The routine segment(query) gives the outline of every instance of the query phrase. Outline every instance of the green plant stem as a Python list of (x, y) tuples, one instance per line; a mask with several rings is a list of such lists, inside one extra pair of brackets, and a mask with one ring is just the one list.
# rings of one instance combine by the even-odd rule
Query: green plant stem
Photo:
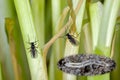
[(45, 21), (44, 23), (45, 19), (45, 11), (44, 13), (45, 7), (45, 0), (32, 0), (31, 5), (32, 3), (32, 9), (35, 26), (35, 29), (37, 33), (38, 40), (40, 41), (40, 44), (38, 45), (43, 46), (45, 42), (45, 30), (44, 32), (45, 28)]
[[(98, 19), (102, 19), (97, 21), (101, 21), (100, 22), (100, 25), (99, 22), (96, 22), (99, 24), (97, 29), (99, 29), (98, 38), (98, 39), (95, 49), (93, 51), (94, 53), (107, 56), (107, 57), (110, 56), (111, 46), (114, 29), (116, 19), (120, 3), (120, 1), (118, 0), (113, 0), (115, 1), (111, 0), (106, 0), (104, 4), (104, 9), (102, 15), (102, 17)], [(109, 75), (111, 74), (107, 73), (109, 74), (100, 75), (92, 77), (88, 77), (88, 80), (110, 80), (110, 76)], [(94, 34), (97, 34), (93, 32), (91, 32)], [(101, 9), (100, 12), (102, 11)], [(91, 25), (94, 26), (96, 25)], [(93, 30), (94, 32), (94, 29)]]
[(110, 0), (106, 0), (104, 5), (104, 9), (102, 19), (101, 21), (99, 34), (98, 43), (99, 46), (103, 46), (110, 47), (111, 43), (114, 30), (114, 26), (115, 26), (116, 19), (120, 4), (120, 0), (113, 0), (115, 1)]
[(2, 77), (1, 65), (1, 61), (0, 63), (0, 80), (3, 80)]
[[(64, 49), (63, 42), (64, 41), (59, 38), (53, 45), (52, 49), (52, 53), (50, 59), (50, 70), (49, 68), (50, 72), (49, 70), (49, 76), (50, 80), (57, 80), (55, 79), (60, 80), (61, 80), (62, 74), (62, 72), (58, 70), (58, 68), (56, 64), (63, 54), (60, 53), (63, 53)], [(69, 11), (69, 7), (68, 7), (64, 8), (64, 9), (61, 15), (60, 14), (59, 12), (61, 11), (57, 12), (59, 13), (55, 12), (54, 11), (54, 10), (52, 11), (53, 15), (52, 18), (53, 22), (52, 20), (53, 26), (52, 25), (53, 31), (53, 35), (59, 31), (63, 26), (65, 20), (67, 16)], [(56, 8), (57, 9), (58, 8), (59, 10), (60, 7), (60, 5), (56, 5), (56, 7), (55, 4), (57, 4), (53, 2), (53, 4), (52, 2), (53, 6), (52, 8), (53, 10), (55, 6)], [(58, 20), (57, 18), (60, 16), (60, 18)], [(57, 0), (58, 2), (59, 4), (60, 2), (58, 0)]]
[(103, 10), (103, 6), (101, 2), (96, 2), (98, 3), (90, 3), (89, 9), (90, 15), (91, 25), (93, 38), (92, 36), (93, 43), (92, 41), (93, 45), (93, 50), (94, 50), (97, 44), (98, 38), (99, 29), (100, 25), (99, 27), (101, 20)]
[[(75, 32), (80, 33), (81, 29), (83, 16), (84, 15), (83, 12), (84, 14), (86, 0), (81, 0), (75, 1), (74, 0), (72, 4), (72, 0), (68, 0), (68, 4), (71, 10), (71, 14), (70, 14), (72, 21), (73, 19), (73, 24), (71, 25), (70, 32), (71, 33), (75, 36), (77, 35), (73, 33), (77, 33)], [(72, 45), (67, 38), (66, 43), (64, 55), (65, 56), (73, 55), (74, 54), (78, 54), (79, 46)], [(64, 73), (63, 74), (63, 80), (76, 80), (76, 76)], [(78, 39), (80, 38), (79, 35), (76, 39), (79, 41)], [(79, 23), (79, 24), (76, 23), (80, 22)], [(77, 1), (77, 5), (76, 3)], [(79, 18), (80, 17), (82, 18)]]
[(118, 44), (120, 40), (120, 19), (116, 22), (116, 26), (114, 27), (118, 27), (118, 30), (115, 30), (115, 33), (113, 42), (112, 46), (113, 56), (111, 56), (115, 61), (117, 65), (115, 69), (111, 74), (111, 80), (119, 80), (120, 78), (119, 73), (120, 75), (120, 59), (119, 61), (120, 57), (120, 53), (119, 55), (120, 51), (120, 44)]
[(14, 2), (17, 13), (20, 25), (20, 27), (22, 34), (25, 47), (26, 50), (26, 54), (27, 56), (30, 69), (32, 80), (39, 80), (39, 79), (43, 80), (47, 80), (47, 76), (46, 65), (43, 58), (41, 54), (40, 48), (38, 46), (37, 53), (38, 55), (35, 59), (31, 57), (31, 53), (29, 49), (27, 49), (31, 46), (27, 43), (32, 42), (34, 42), (39, 39), (37, 38), (34, 24), (32, 15), (30, 6), (29, 1), (30, 0), (14, 0)]

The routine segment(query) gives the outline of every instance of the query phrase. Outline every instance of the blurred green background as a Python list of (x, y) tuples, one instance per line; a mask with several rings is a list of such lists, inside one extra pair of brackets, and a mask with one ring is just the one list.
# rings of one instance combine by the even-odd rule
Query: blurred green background
[[(119, 80), (120, 78), (120, 65), (119, 61), (120, 57), (120, 0), (0, 0), (0, 80)], [(77, 54), (79, 53), (93, 53), (110, 57), (116, 61), (117, 65), (114, 71), (111, 72), (104, 75), (92, 76), (76, 76), (67, 74), (61, 71), (57, 68), (57, 62), (62, 58), (69, 55), (73, 54)], [(79, 42), (79, 46), (75, 46), (70, 43), (67, 39), (65, 35), (68, 32), (75, 36), (78, 35), (76, 38)], [(31, 58), (30, 46), (29, 42), (34, 42), (37, 41), (36, 46), (38, 56), (35, 58)], [(45, 45), (50, 42), (48, 41), (52, 41), (50, 45)], [(55, 36), (57, 35), (61, 36), (60, 37)], [(44, 54), (48, 54), (45, 57)], [(56, 37), (56, 39), (52, 38)]]

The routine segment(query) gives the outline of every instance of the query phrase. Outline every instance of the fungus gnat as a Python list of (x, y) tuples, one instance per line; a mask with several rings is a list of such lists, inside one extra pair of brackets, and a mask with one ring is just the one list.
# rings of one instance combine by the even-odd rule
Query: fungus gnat
[(82, 76), (91, 76), (104, 74), (110, 72), (115, 69), (116, 65), (115, 61), (110, 58), (103, 56), (101, 56), (93, 54), (79, 54), (75, 55), (72, 55), (64, 58), (60, 60), (59, 60), (58, 64), (58, 68), (64, 72), (71, 74)]
[(79, 43), (74, 37), (74, 36), (69, 34), (68, 32), (66, 35), (71, 44), (76, 45), (80, 44)]
[(38, 48), (36, 45), (36, 43), (38, 41), (33, 42), (27, 42), (30, 44), (30, 48), (27, 49), (30, 49), (31, 55), (31, 57), (36, 58), (38, 54), (36, 53), (38, 52), (36, 48)]

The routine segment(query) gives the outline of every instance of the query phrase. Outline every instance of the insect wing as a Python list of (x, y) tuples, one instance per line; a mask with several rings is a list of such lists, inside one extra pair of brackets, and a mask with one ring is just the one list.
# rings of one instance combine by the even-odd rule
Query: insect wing
[(38, 55), (37, 50), (31, 50), (31, 56), (32, 58), (36, 58)]
[(76, 46), (79, 45), (79, 41), (76, 40), (74, 36), (69, 34), (68, 32), (66, 35), (71, 44), (76, 45)]

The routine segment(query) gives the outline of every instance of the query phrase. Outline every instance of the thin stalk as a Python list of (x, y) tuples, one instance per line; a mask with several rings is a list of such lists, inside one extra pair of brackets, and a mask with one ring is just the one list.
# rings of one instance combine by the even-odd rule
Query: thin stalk
[[(20, 28), (21, 30), (24, 43), (26, 51), (26, 54), (27, 56), (30, 69), (32, 80), (39, 80), (39, 79), (43, 80), (47, 80), (48, 78), (47, 79), (46, 65), (44, 60), (41, 54), (40, 48), (39, 46), (35, 47), (37, 48), (37, 53), (35, 53), (39, 55), (35, 58), (32, 58), (31, 55), (31, 53), (29, 49), (27, 49), (31, 46), (27, 43), (32, 42), (34, 42), (38, 40), (38, 37), (37, 39), (35, 28), (33, 19), (31, 10), (29, 0), (21, 0), (23, 1), (18, 0), (14, 0), (15, 7), (17, 12), (18, 18), (20, 24)], [(38, 43), (40, 43), (39, 40)]]

